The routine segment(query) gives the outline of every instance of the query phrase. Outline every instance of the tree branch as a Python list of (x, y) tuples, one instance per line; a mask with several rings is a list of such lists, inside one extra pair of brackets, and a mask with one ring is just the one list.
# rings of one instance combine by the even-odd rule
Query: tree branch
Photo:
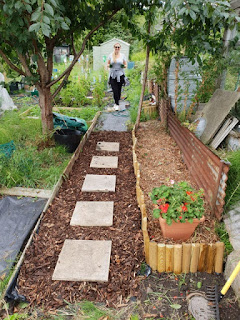
[(18, 52), (17, 51), (19, 58), (19, 59), (23, 66), (25, 70), (26, 74), (26, 76), (30, 76), (29, 77), (33, 76), (27, 64), (26, 58), (21, 54)]
[(74, 44), (74, 37), (72, 32), (71, 37), (71, 44), (73, 52), (74, 57), (77, 55), (76, 50)]
[(56, 96), (61, 90), (64, 85), (68, 79), (69, 76), (71, 72), (71, 69), (65, 76), (63, 80), (55, 91), (52, 95), (53, 100)]
[[(98, 24), (95, 28), (90, 31), (85, 38), (82, 44), (81, 50), (78, 53), (74, 58), (72, 62), (69, 66), (58, 78), (51, 82), (47, 84), (46, 88), (50, 87), (56, 83), (64, 77), (67, 73), (71, 72), (72, 69), (76, 63), (83, 52), (85, 48), (87, 41), (95, 31), (99, 29), (106, 21), (102, 21), (102, 22)], [(107, 19), (107, 21), (111, 19), (120, 9), (116, 9)]]
[(26, 73), (22, 70), (20, 69), (11, 62), (9, 58), (5, 55), (3, 51), (0, 48), (0, 54), (5, 62), (9, 65), (11, 69), (12, 69), (21, 75), (26, 76)]

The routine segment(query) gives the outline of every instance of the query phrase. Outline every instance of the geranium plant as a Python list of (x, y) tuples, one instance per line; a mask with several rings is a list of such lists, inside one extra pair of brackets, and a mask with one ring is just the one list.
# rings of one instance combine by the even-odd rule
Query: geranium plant
[(165, 219), (168, 225), (172, 225), (172, 221), (179, 222), (183, 223), (187, 221), (192, 223), (194, 218), (202, 219), (204, 212), (203, 189), (195, 190), (191, 187), (189, 183), (185, 181), (181, 181), (183, 182), (175, 183), (173, 182), (171, 186), (163, 185), (159, 187), (155, 187), (149, 195), (156, 207), (153, 211), (153, 216), (158, 219), (160, 216)]

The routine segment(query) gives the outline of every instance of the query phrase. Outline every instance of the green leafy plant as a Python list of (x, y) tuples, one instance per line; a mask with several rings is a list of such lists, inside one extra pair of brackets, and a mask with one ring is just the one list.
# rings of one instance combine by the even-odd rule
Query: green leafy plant
[(203, 189), (196, 191), (192, 188), (188, 182), (183, 181), (176, 183), (171, 179), (171, 186), (164, 185), (157, 187), (153, 188), (152, 192), (149, 194), (152, 201), (156, 207), (153, 211), (153, 216), (158, 219), (161, 215), (166, 221), (168, 225), (171, 225), (173, 221), (183, 223), (187, 221), (192, 223), (194, 218), (200, 219), (204, 213)]

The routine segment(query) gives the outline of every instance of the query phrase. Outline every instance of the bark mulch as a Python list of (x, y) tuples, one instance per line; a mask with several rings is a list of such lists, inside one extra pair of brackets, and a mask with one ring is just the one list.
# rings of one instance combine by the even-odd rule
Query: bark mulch
[[(39, 230), (27, 251), (18, 279), (19, 293), (25, 295), (28, 301), (34, 306), (44, 307), (45, 310), (56, 309), (68, 302), (72, 303), (77, 301), (86, 299), (92, 301), (104, 302), (108, 306), (116, 306), (124, 302), (127, 297), (137, 295), (139, 287), (139, 281), (136, 274), (144, 258), (143, 253), (143, 243), (141, 231), (141, 216), (136, 200), (135, 188), (136, 184), (132, 162), (132, 142), (131, 133), (127, 132), (96, 132), (92, 133), (74, 166), (69, 179), (64, 182), (53, 202), (42, 219)], [(112, 240), (112, 245), (109, 278), (108, 283), (84, 282), (52, 281), (51, 278), (65, 239), (88, 240)], [(114, 219), (112, 227), (86, 227), (70, 226), (70, 221), (77, 201), (92, 201), (114, 201)], [(82, 193), (81, 188), (86, 174), (116, 174), (116, 192)], [(119, 159), (117, 169), (107, 169), (89, 168), (92, 155), (117, 155)], [(98, 141), (120, 142), (120, 152), (100, 152), (95, 150)]]

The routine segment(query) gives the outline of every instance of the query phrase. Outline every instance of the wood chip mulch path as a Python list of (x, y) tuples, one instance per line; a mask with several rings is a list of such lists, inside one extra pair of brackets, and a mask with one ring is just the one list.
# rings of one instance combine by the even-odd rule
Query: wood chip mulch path
[[(75, 164), (68, 180), (63, 183), (58, 194), (44, 216), (39, 229), (26, 253), (24, 261), (18, 279), (18, 287), (20, 294), (25, 295), (32, 305), (42, 307), (46, 310), (55, 309), (65, 304), (65, 300), (71, 303), (86, 299), (92, 301), (104, 302), (108, 306), (116, 306), (124, 302), (127, 297), (137, 295), (139, 284), (136, 274), (144, 258), (143, 253), (143, 243), (141, 229), (141, 215), (137, 204), (135, 187), (136, 183), (132, 162), (132, 140), (130, 132), (119, 132), (110, 131), (106, 132), (93, 132)], [(109, 283), (85, 282), (51, 281), (52, 275), (65, 239), (88, 240), (112, 240), (112, 246), (109, 277)], [(114, 215), (112, 227), (88, 227), (70, 226), (70, 221), (77, 201), (92, 201), (114, 201)], [(82, 193), (81, 189), (86, 174), (116, 174), (116, 192)], [(90, 168), (90, 163), (93, 155), (101, 155), (114, 155), (119, 157), (117, 169), (106, 169)], [(100, 152), (95, 150), (98, 141), (120, 142), (120, 152)]]

